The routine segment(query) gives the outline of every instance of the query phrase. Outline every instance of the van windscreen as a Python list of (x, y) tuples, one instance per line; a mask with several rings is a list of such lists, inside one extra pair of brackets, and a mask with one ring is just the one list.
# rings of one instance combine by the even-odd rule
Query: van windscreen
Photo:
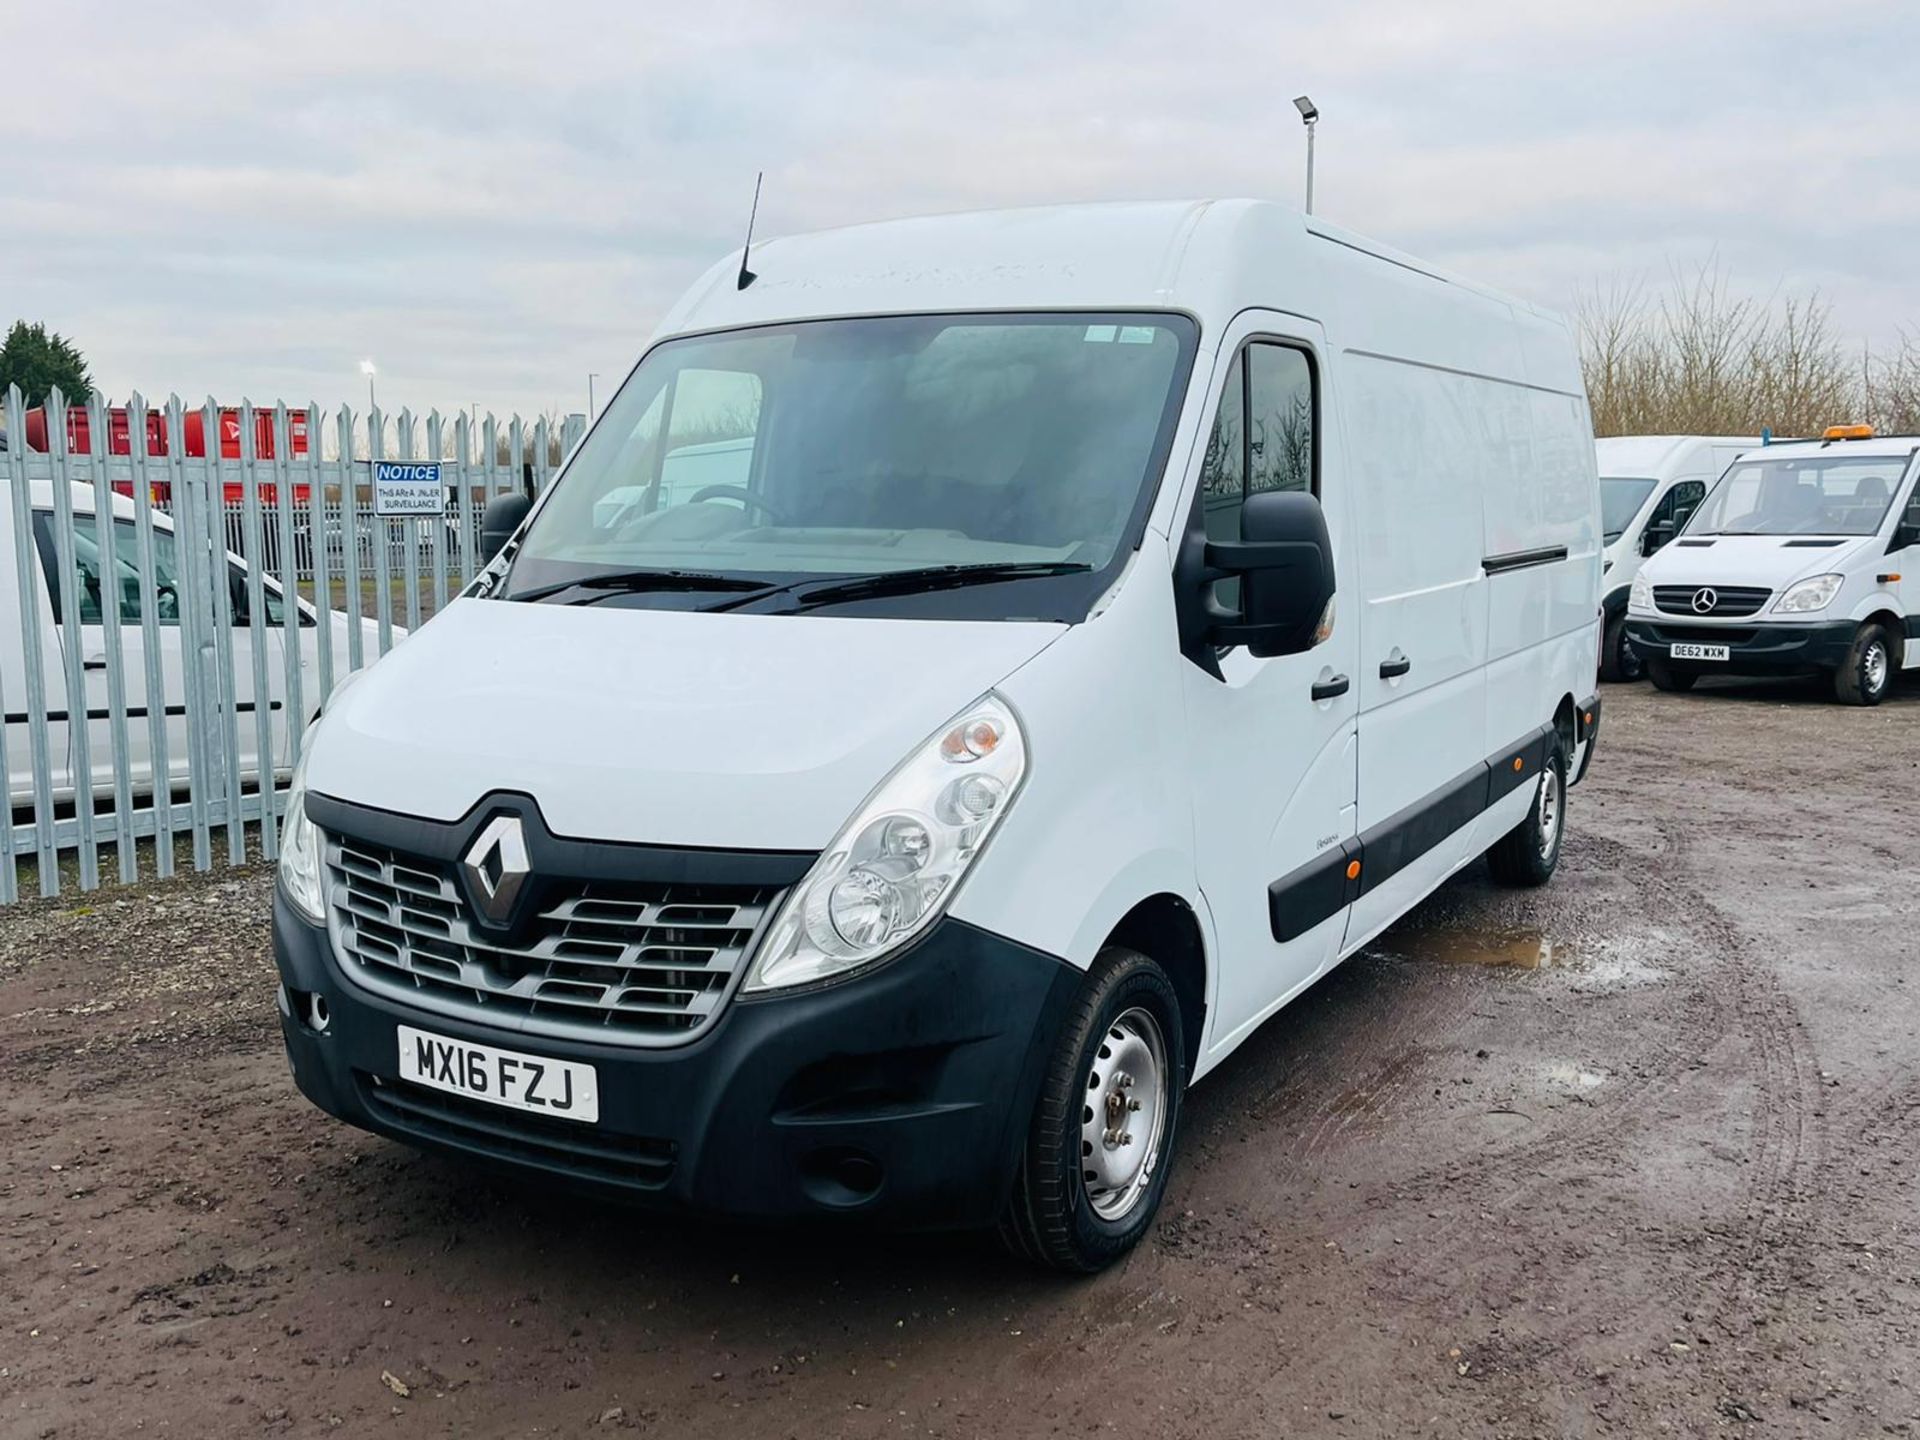
[(1602, 476), (1600, 482), (1603, 542), (1609, 544), (1620, 537), (1657, 483), (1652, 478), (1634, 477)]
[(1684, 533), (1692, 535), (1869, 535), (1878, 531), (1909, 461), (1906, 455), (1851, 455), (1823, 452), (1815, 454), (1741, 461), (1727, 471), (1694, 514)]
[[(1072, 572), (1075, 592), (1101, 593), (1097, 578), (1133, 546), (1165, 457), (1196, 341), (1191, 319), (1165, 314), (998, 314), (855, 318), (772, 326), (672, 340), (655, 347), (622, 386), (529, 526), (509, 577), (506, 599), (611, 577), (676, 572), (680, 577), (784, 585), (817, 577), (867, 577), (939, 567), (1015, 567), (1027, 571), (991, 586), (999, 601), (968, 595), (961, 607), (1031, 614), (1028, 590)], [(638, 586), (623, 603), (686, 605), (670, 585)]]

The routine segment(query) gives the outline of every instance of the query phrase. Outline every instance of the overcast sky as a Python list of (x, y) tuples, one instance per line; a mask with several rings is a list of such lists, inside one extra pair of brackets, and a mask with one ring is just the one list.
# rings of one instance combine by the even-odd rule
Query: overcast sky
[(584, 410), (589, 371), (605, 396), (676, 293), (740, 238), (756, 168), (767, 172), (760, 227), (768, 235), (925, 211), (1078, 199), (1252, 194), (1299, 200), (1304, 146), (1291, 96), (1308, 91), (1322, 108), (1316, 207), (1332, 219), (1560, 309), (1583, 288), (1718, 258), (1737, 287), (1760, 294), (1820, 288), (1848, 338), (1883, 342), (1920, 325), (1920, 11), (1914, 0), (1368, 0), (869, 5), (763, 0), (668, 6), (606, 0), (530, 3), (90, 3), (0, 0), (0, 320), (39, 319), (79, 341), (108, 393), (365, 401), (358, 360), (377, 360), (382, 407)]

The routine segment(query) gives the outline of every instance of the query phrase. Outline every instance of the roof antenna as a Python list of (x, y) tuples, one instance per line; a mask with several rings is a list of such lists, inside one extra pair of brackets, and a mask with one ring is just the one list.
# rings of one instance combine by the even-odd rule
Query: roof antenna
[(744, 291), (759, 277), (748, 268), (748, 261), (760, 190), (764, 172), (757, 172), (755, 189), (737, 283), (737, 290)]

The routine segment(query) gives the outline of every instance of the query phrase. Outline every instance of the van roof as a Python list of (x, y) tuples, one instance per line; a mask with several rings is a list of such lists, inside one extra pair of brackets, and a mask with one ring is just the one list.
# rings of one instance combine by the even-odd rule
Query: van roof
[(1765, 456), (1790, 458), (1812, 454), (1837, 454), (1873, 457), (1905, 457), (1920, 449), (1920, 436), (1908, 434), (1876, 436), (1871, 438), (1826, 441), (1821, 439), (1777, 441), (1763, 448)]
[[(1507, 323), (1503, 337), (1483, 336), (1479, 344), (1507, 346), (1508, 358), (1461, 355), (1462, 368), (1484, 374), (1536, 369), (1532, 382), (1578, 393), (1577, 377), (1563, 373), (1565, 323), (1550, 313), (1279, 203), (1248, 199), (1087, 203), (897, 219), (753, 243), (750, 265), (758, 279), (738, 290), (739, 250), (709, 269), (662, 321), (656, 336), (832, 316), (1002, 310), (1177, 310), (1193, 314), (1210, 330), (1247, 308), (1291, 309), (1333, 327), (1343, 304), (1352, 308), (1343, 344), (1370, 346), (1365, 330), (1392, 326), (1394, 310), (1437, 301), (1444, 290), (1456, 313), (1462, 301)], [(1552, 331), (1545, 347), (1515, 336), (1513, 321), (1524, 331)], [(1379, 283), (1356, 283), (1366, 273)]]
[(1601, 437), (1596, 442), (1602, 473), (1615, 476), (1655, 476), (1681, 460), (1696, 447), (1718, 447), (1759, 448), (1763, 441), (1757, 436), (1634, 435)]

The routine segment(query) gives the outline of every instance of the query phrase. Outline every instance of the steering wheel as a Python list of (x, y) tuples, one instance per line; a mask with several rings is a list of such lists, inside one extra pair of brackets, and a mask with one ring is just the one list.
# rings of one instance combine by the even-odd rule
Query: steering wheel
[(771, 505), (762, 497), (742, 486), (722, 483), (706, 486), (694, 493), (687, 502), (694, 505), (712, 499), (737, 499), (747, 508), (758, 508), (769, 518), (776, 521), (790, 521), (790, 513)]

